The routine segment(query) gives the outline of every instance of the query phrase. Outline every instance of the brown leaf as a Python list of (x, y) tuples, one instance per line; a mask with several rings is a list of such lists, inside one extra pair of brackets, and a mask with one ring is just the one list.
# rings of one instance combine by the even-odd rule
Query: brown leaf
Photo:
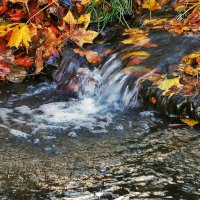
[(96, 38), (98, 34), (97, 32), (93, 31), (88, 31), (83, 28), (77, 28), (79, 29), (75, 29), (73, 33), (70, 35), (69, 39), (70, 39), (75, 42), (78, 46), (82, 47), (84, 45), (82, 44), (89, 43), (93, 43), (94, 38)]
[(83, 56), (85, 55), (88, 61), (93, 64), (101, 61), (101, 57), (99, 56), (97, 52), (89, 50), (74, 49), (73, 51), (76, 53), (77, 53), (82, 56)]
[(43, 53), (44, 47), (43, 46), (38, 48), (37, 48), (36, 52), (35, 67), (36, 67), (35, 74), (39, 74), (41, 72), (44, 67)]

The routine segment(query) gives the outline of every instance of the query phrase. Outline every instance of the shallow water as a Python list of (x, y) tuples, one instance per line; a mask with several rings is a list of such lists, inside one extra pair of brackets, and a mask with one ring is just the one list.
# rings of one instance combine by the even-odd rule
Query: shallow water
[[(176, 122), (172, 122), (152, 110), (145, 110), (140, 106), (126, 107), (123, 100), (119, 101), (121, 89), (119, 82), (115, 88), (116, 81), (109, 81), (109, 88), (103, 84), (100, 96), (90, 95), (83, 95), (78, 99), (74, 99), (58, 89), (56, 83), (41, 83), (10, 85), (1, 85), (0, 116), (0, 199), (16, 200), (37, 199), (85, 199), (89, 200), (100, 199), (200, 199), (200, 145), (199, 129), (192, 129)], [(165, 68), (167, 65), (177, 63), (183, 54), (194, 50), (197, 39), (185, 37), (178, 39), (166, 34), (160, 39), (159, 35), (153, 34), (152, 40), (160, 45), (157, 49), (148, 49), (153, 55), (143, 63), (144, 66)], [(129, 51), (133, 47), (129, 46), (122, 51)], [(127, 101), (135, 101), (132, 95)], [(124, 94), (135, 95), (133, 91)], [(191, 46), (183, 49), (186, 44)], [(170, 47), (174, 51), (169, 51)], [(102, 77), (107, 79), (106, 75)], [(116, 63), (116, 59), (112, 61)], [(114, 74), (115, 78), (118, 74)]]

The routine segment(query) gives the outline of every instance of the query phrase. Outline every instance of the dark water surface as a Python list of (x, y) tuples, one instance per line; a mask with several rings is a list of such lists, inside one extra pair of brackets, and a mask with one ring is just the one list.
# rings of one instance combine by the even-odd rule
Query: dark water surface
[[(156, 111), (144, 110), (140, 107), (132, 108), (126, 108), (115, 102), (102, 103), (92, 96), (86, 96), (79, 99), (72, 99), (58, 90), (55, 83), (25, 84), (1, 85), (0, 114), (0, 200), (32, 200), (47, 199), (51, 200), (62, 199), (92, 200), (99, 199), (116, 199), (120, 200), (133, 199), (200, 199), (200, 130), (191, 128), (184, 125), (173, 123), (161, 116)], [(153, 68), (154, 65), (162, 68), (179, 61), (183, 54), (195, 51), (197, 39), (188, 37), (176, 38), (164, 34), (162, 38), (155, 34), (151, 36), (160, 46), (154, 50), (149, 50), (153, 55), (142, 64)], [(129, 45), (127, 51), (131, 50)]]

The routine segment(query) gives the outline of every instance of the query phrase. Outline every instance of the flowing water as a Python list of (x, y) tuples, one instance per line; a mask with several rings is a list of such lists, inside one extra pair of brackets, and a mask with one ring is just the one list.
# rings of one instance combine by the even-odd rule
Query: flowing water
[(113, 49), (113, 53), (109, 56), (98, 66), (90, 70), (84, 66), (84, 61), (78, 60), (74, 54), (66, 55), (61, 65), (54, 74), (55, 82), (51, 83), (8, 85), (1, 85), (0, 118), (0, 199), (17, 199), (21, 200), (32, 199), (85, 199), (89, 200), (100, 199), (200, 199), (200, 143), (199, 130), (190, 128), (183, 125), (172, 123), (152, 110), (144, 110), (138, 101), (138, 91), (142, 77), (138, 79), (124, 70), (130, 58), (121, 59), (122, 55), (137, 50), (146, 50), (152, 55), (141, 64), (145, 68), (151, 68), (145, 73), (153, 73), (152, 69), (156, 68), (163, 71), (167, 71), (168, 66), (178, 63), (183, 55), (194, 51), (200, 44), (199, 39), (191, 36), (178, 38), (164, 33), (152, 33), (151, 40), (159, 47), (139, 47), (131, 45), (119, 45), (117, 41), (111, 44), (102, 45), (102, 49), (108, 48)]

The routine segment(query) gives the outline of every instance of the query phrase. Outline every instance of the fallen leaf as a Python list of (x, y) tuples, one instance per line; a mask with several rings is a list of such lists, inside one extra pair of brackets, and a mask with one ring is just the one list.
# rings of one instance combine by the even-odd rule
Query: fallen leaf
[(138, 28), (135, 28), (131, 29), (125, 29), (124, 33), (122, 34), (129, 37), (128, 38), (123, 40), (122, 41), (123, 44), (131, 44), (137, 46), (144, 46), (149, 43), (150, 39), (148, 37), (148, 31), (139, 29)]
[(162, 90), (167, 91), (172, 87), (175, 86), (179, 88), (181, 86), (180, 81), (180, 77), (174, 77), (176, 78), (169, 79), (165, 79), (159, 82), (158, 87), (159, 88)]
[(12, 47), (16, 47), (17, 49), (20, 45), (24, 45), (27, 49), (29, 46), (29, 42), (31, 42), (30, 31), (27, 24), (23, 23), (20, 24), (13, 29), (10, 39), (7, 45), (7, 46)]
[(69, 10), (67, 14), (63, 19), (67, 24), (69, 24), (70, 27), (69, 28), (70, 33), (72, 33), (74, 31), (75, 27), (76, 21), (71, 11)]
[(44, 47), (43, 46), (38, 48), (37, 48), (36, 52), (35, 67), (36, 67), (35, 74), (39, 74), (42, 70), (44, 68), (44, 64), (43, 55)]
[(99, 56), (97, 52), (89, 50), (74, 49), (73, 51), (76, 53), (77, 53), (82, 56), (83, 56), (85, 55), (88, 61), (93, 64), (101, 61), (101, 57)]
[(155, 97), (151, 97), (150, 100), (150, 101), (152, 104), (156, 104), (157, 103), (157, 99)]
[(20, 66), (27, 68), (27, 67), (31, 67), (34, 63), (33, 59), (29, 57), (20, 58), (22, 57), (18, 58), (15, 60), (15, 65)]
[(180, 119), (180, 120), (191, 127), (195, 126), (195, 125), (199, 124), (199, 121), (197, 121), (193, 119)]
[(82, 5), (88, 4), (92, 2), (97, 3), (102, 0), (82, 0), (81, 3), (82, 4), (84, 4)]
[(162, 29), (165, 22), (167, 22), (167, 18), (160, 18), (156, 19), (149, 19), (151, 20), (145, 19), (143, 23), (143, 24), (154, 28), (155, 29)]
[(135, 56), (140, 57), (145, 58), (145, 59), (149, 57), (150, 55), (148, 52), (144, 51), (135, 51), (131, 52), (125, 53), (120, 56), (120, 59), (123, 59), (121, 60), (132, 57), (137, 57)]
[(10, 2), (15, 3), (22, 3), (27, 4), (28, 2), (28, 0), (10, 0)]
[(155, 0), (144, 0), (144, 3), (142, 5), (143, 8), (148, 9), (151, 11), (154, 11), (162, 9), (161, 8), (160, 4)]
[(4, 37), (5, 36), (12, 30), (17, 26), (20, 24), (18, 23), (11, 23), (13, 24), (1, 25), (0, 28), (0, 37)]
[(75, 29), (73, 33), (69, 36), (69, 40), (70, 39), (75, 42), (78, 46), (82, 47), (84, 45), (82, 44), (89, 43), (93, 43), (94, 38), (96, 38), (98, 34), (98, 32), (88, 30), (88, 31), (83, 28), (78, 28), (80, 29)]
[(91, 14), (89, 13), (87, 14), (81, 15), (77, 21), (76, 19), (76, 24), (84, 24), (84, 27), (86, 30), (90, 22)]
[[(94, 31), (86, 30), (86, 28), (82, 28), (78, 27), (75, 28), (76, 24), (78, 21), (76, 20), (71, 12), (72, 11), (68, 11), (67, 15), (62, 19), (69, 25), (69, 30), (66, 30), (66, 37), (74, 42), (79, 46), (81, 47), (86, 43), (93, 43), (94, 38), (96, 38), (99, 33)], [(79, 22), (81, 23), (85, 23), (85, 27), (87, 27), (90, 19), (90, 15), (88, 13), (86, 21), (84, 18), (86, 17), (81, 18), (80, 16), (79, 20), (80, 18)], [(62, 28), (65, 30), (65, 27)]]

